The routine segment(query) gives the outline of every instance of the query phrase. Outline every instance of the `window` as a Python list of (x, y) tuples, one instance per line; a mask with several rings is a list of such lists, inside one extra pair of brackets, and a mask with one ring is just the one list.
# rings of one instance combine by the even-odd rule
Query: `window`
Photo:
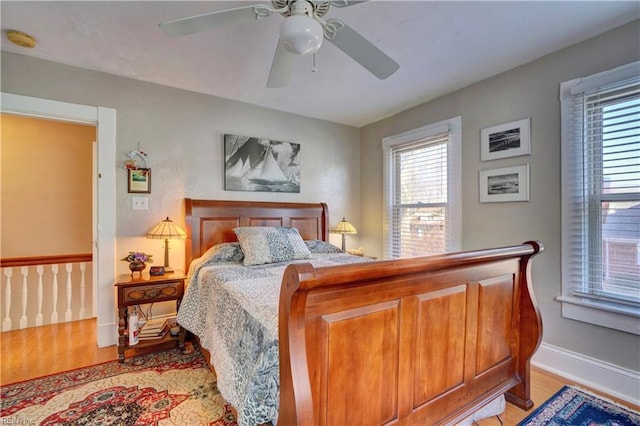
[(640, 61), (632, 64), (589, 77), (561, 83), (562, 122), (562, 233), (562, 268), (563, 292), (559, 299), (563, 304), (563, 316), (629, 332), (640, 334), (640, 231)]
[(400, 258), (441, 253), (460, 249), (461, 163), (461, 118), (457, 117), (452, 119), (430, 125), (404, 133), (386, 138), (382, 142), (384, 151), (385, 211), (384, 236), (384, 258)]

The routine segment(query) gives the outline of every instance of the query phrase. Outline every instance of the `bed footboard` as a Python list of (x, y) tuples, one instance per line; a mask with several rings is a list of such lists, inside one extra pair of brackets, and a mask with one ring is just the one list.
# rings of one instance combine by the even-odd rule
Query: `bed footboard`
[(311, 425), (454, 424), (505, 392), (509, 401), (524, 409), (533, 407), (529, 390), (529, 361), (541, 342), (542, 323), (531, 285), (531, 258), (544, 249), (539, 242), (528, 242), (517, 246), (406, 259), (331, 267), (315, 268), (308, 264), (290, 265), (284, 274), (279, 307), (280, 379), (280, 406), (278, 423), (284, 425)]

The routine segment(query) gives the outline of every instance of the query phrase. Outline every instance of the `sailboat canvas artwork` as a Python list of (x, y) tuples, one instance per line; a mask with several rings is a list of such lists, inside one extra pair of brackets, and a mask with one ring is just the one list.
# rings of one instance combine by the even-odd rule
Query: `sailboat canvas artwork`
[(224, 138), (225, 160), (225, 191), (250, 191), (300, 193), (300, 164), (299, 160), (300, 144), (253, 137), (226, 134)]

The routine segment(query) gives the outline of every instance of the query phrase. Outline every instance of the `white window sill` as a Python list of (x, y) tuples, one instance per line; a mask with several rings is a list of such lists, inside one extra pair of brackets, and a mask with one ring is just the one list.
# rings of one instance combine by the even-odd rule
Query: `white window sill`
[(630, 306), (618, 305), (613, 303), (594, 300), (572, 296), (560, 296), (555, 299), (562, 303), (562, 316), (566, 318), (581, 321), (630, 333), (640, 335), (640, 309)]

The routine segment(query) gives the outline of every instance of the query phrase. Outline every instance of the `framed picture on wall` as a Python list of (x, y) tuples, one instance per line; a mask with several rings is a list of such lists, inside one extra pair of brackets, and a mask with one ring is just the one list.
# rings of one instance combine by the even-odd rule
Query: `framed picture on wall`
[(529, 201), (529, 164), (525, 165), (480, 171), (480, 179), (479, 186), (480, 194), (479, 198), (481, 203), (496, 202)]
[(147, 168), (139, 168), (135, 169), (127, 169), (128, 173), (128, 193), (151, 193), (151, 169)]
[(275, 192), (300, 193), (300, 144), (262, 138), (225, 134), (224, 139), (224, 155), (225, 159), (224, 168), (225, 173), (224, 180), (224, 190), (230, 191)]
[(486, 161), (531, 154), (530, 131), (530, 119), (526, 118), (521, 120), (489, 127), (481, 130), (481, 161)]

